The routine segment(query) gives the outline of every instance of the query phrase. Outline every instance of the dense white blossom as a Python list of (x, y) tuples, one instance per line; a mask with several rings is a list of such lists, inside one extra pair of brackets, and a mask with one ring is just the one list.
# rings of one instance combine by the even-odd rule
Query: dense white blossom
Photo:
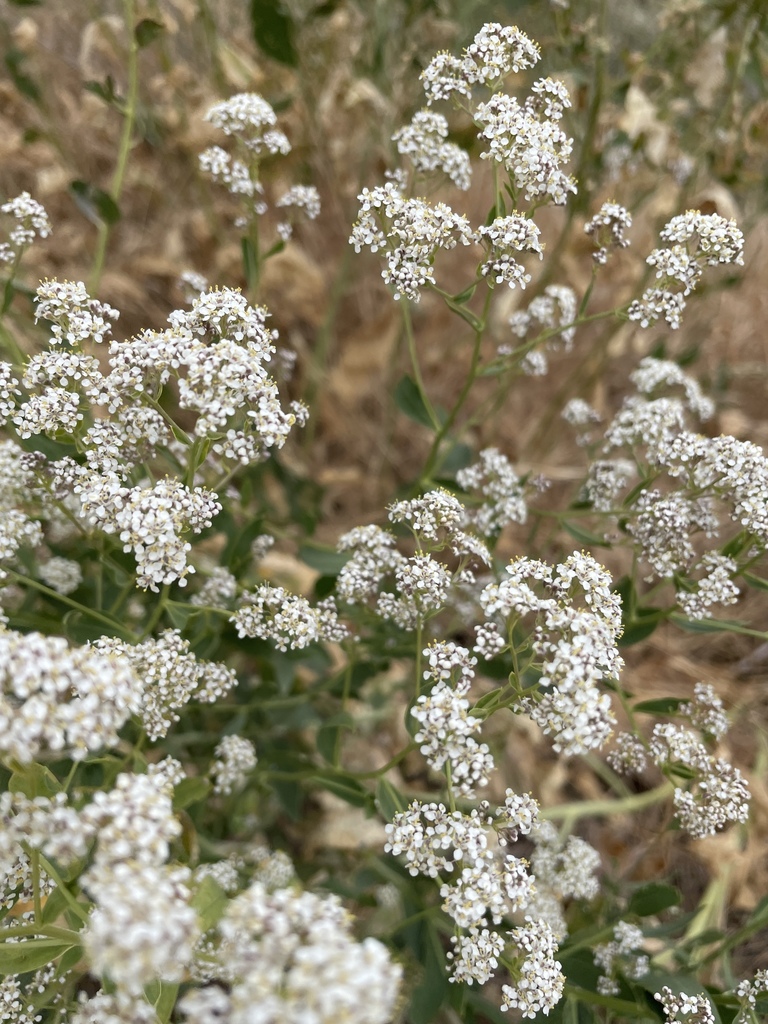
[(254, 744), (246, 738), (236, 735), (230, 735), (223, 738), (217, 745), (215, 751), (215, 758), (210, 767), (210, 775), (214, 782), (214, 792), (225, 795), (243, 787), (249, 773), (255, 768), (257, 761)]
[(447, 121), (444, 116), (430, 109), (424, 109), (415, 113), (410, 124), (399, 129), (392, 137), (400, 154), (409, 156), (416, 171), (425, 174), (435, 171), (442, 171), (460, 189), (467, 190), (471, 183), (471, 167), (469, 155), (456, 144), (447, 141), (449, 130)]

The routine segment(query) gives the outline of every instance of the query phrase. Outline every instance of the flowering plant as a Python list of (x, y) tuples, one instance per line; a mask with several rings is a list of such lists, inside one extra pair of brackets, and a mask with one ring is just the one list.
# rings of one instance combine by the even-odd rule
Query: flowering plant
[[(767, 588), (758, 570), (768, 547), (764, 452), (750, 441), (700, 433), (716, 405), (685, 367), (661, 351), (640, 358), (610, 416), (578, 394), (561, 403), (560, 421), (583, 456), (576, 488), (558, 505), (533, 465), (522, 471), (497, 444), (474, 444), (492, 409), (575, 347), (585, 326), (601, 320), (616, 329), (680, 328), (694, 292), (724, 266), (743, 267), (744, 237), (733, 218), (693, 209), (671, 216), (626, 302), (595, 309), (601, 280), (630, 243), (631, 211), (598, 195), (584, 225), (590, 268), (582, 289), (547, 278), (547, 231), (583, 186), (571, 173), (570, 92), (562, 80), (531, 75), (541, 50), (521, 29), (491, 22), (457, 55), (441, 51), (422, 70), (424, 105), (391, 139), (405, 163), (360, 192), (350, 245), (373, 253), (402, 320), (409, 363), (394, 400), (427, 437), (423, 463), (375, 519), (338, 531), (335, 545), (316, 542), (305, 496), (313, 481), (289, 459), (311, 410), (291, 395), (295, 364), (260, 296), (266, 270), (299, 229), (283, 210), (319, 216), (319, 191), (293, 183), (269, 206), (277, 177), (270, 168), (292, 148), (269, 101), (251, 91), (212, 105), (205, 119), (227, 138), (200, 154), (200, 170), (235, 198), (246, 291), (185, 272), (186, 306), (126, 337), (118, 311), (78, 281), (44, 279), (33, 291), (33, 318), (17, 319), (26, 251), (55, 232), (42, 205), (25, 192), (0, 206), (10, 226), (0, 252), (6, 275), (0, 382), (0, 503), (0, 766), (2, 789), (0, 964), (3, 1019), (16, 1022), (250, 1024), (523, 1019), (746, 1023), (767, 1010), (768, 972), (733, 975), (730, 951), (768, 922), (764, 899), (732, 934), (705, 928), (707, 901), (683, 910), (679, 886), (653, 877), (655, 851), (749, 832), (752, 801), (748, 767), (734, 764), (727, 746), (730, 715), (714, 682), (697, 681), (683, 697), (638, 699), (627, 662), (632, 648), (661, 627), (764, 635), (714, 611), (738, 604), (746, 587)], [(437, 402), (418, 331), (438, 308), (472, 334), (465, 377), (449, 408)], [(531, 751), (593, 794), (558, 801), (517, 749)], [(597, 822), (642, 816), (642, 838), (629, 848)], [(473, 198), (465, 213), (419, 193), (443, 181)], [(554, 527), (546, 541), (518, 540), (529, 522)], [(472, 137), (471, 152), (452, 140), (452, 118)], [(101, 227), (97, 282), (109, 235)]]

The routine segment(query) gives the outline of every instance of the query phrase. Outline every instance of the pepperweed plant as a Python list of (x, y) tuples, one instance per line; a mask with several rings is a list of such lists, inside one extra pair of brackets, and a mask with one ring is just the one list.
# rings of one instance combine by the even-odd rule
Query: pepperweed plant
[[(313, 483), (284, 458), (309, 419), (290, 379), (294, 362), (258, 297), (264, 263), (290, 240), (296, 211), (316, 218), (320, 193), (275, 171), (292, 146), (268, 100), (252, 91), (223, 98), (205, 116), (223, 140), (199, 155), (202, 172), (239, 203), (246, 290), (185, 271), (189, 304), (128, 337), (118, 311), (78, 280), (33, 283), (33, 318), (8, 320), (23, 304), (24, 254), (57, 230), (28, 192), (4, 201), (5, 360), (0, 366), (0, 502), (0, 751), (2, 794), (0, 961), (3, 1021), (63, 1024), (372, 1024), (510, 1020), (756, 1022), (768, 1011), (767, 969), (735, 975), (730, 951), (768, 924), (765, 900), (749, 908), (736, 932), (710, 927), (706, 903), (680, 908), (679, 888), (660, 874), (658, 851), (748, 834), (753, 807), (747, 765), (734, 765), (729, 713), (713, 680), (702, 679), (683, 698), (635, 699), (625, 653), (660, 626), (758, 633), (727, 617), (747, 587), (767, 588), (758, 570), (768, 548), (765, 453), (752, 442), (706, 432), (716, 404), (689, 370), (661, 353), (641, 356), (609, 418), (577, 395), (562, 403), (560, 425), (583, 453), (578, 485), (559, 508), (535, 468), (520, 469), (499, 445), (468, 445), (479, 416), (580, 344), (581, 327), (598, 319), (639, 335), (658, 324), (678, 330), (701, 286), (715, 287), (722, 267), (741, 268), (745, 241), (737, 223), (717, 213), (683, 209), (660, 228), (657, 246), (639, 255), (636, 295), (617, 308), (595, 308), (596, 284), (632, 242), (633, 216), (619, 202), (583, 194), (572, 164), (572, 99), (564, 81), (536, 76), (540, 47), (518, 28), (489, 22), (460, 54), (439, 52), (422, 71), (423, 105), (391, 138), (400, 164), (361, 188), (350, 245), (373, 254), (402, 319), (410, 367), (397, 400), (430, 438), (422, 469), (371, 521), (338, 531), (336, 548), (311, 541), (297, 494)], [(465, 380), (450, 408), (439, 404), (424, 366), (417, 311), (428, 295), (472, 334)], [(547, 276), (547, 237), (559, 213), (579, 196), (585, 205), (587, 289)], [(589, 779), (594, 799), (552, 804), (545, 786), (521, 785), (514, 749), (524, 735), (539, 737), (549, 763)], [(600, 820), (632, 820), (642, 837), (619, 855), (601, 837)], [(554, 526), (548, 542), (509, 545), (531, 521)], [(284, 570), (286, 561), (318, 570), (309, 586)], [(343, 838), (333, 835), (333, 817), (350, 823)], [(475, 269), (456, 287), (457, 267)]]

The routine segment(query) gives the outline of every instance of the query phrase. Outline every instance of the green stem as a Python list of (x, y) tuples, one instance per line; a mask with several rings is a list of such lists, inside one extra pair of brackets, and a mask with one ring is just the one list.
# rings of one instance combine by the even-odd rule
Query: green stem
[(423, 628), (423, 622), (419, 620), (416, 630), (416, 643), (415, 666), (415, 695), (417, 699), (420, 695), (421, 691), (422, 672), (421, 668), (422, 658)]
[(22, 370), (26, 362), (26, 357), (13, 336), (4, 325), (0, 324), (0, 341), (12, 357), (14, 365)]
[[(347, 663), (344, 670), (343, 679), (342, 706), (342, 711), (346, 713), (348, 705), (351, 689), (352, 672), (354, 663), (352, 653), (348, 651)], [(335, 737), (333, 755), (333, 766), (339, 768), (341, 763), (342, 731), (343, 727), (339, 726)]]
[(482, 313), (474, 328), (475, 335), (470, 366), (459, 394), (445, 420), (436, 433), (422, 473), (422, 479), (428, 479), (433, 471), (438, 459), (440, 446), (464, 405), (477, 376), (481, 347), (492, 295), (492, 289), (488, 288)]
[(415, 381), (423, 404), (433, 427), (436, 432), (440, 432), (440, 422), (425, 389), (418, 358), (409, 303), (407, 299), (403, 298), (401, 304), (409, 354)]
[[(139, 46), (135, 31), (135, 13), (134, 0), (124, 0), (125, 23), (129, 33), (128, 68), (128, 89), (124, 114), (124, 118), (117, 159), (110, 190), (110, 197), (118, 205), (123, 186), (137, 113), (139, 80), (138, 67)], [(103, 270), (107, 245), (110, 233), (110, 225), (103, 218), (100, 224), (95, 255), (89, 285), (90, 295), (95, 295), (98, 291)]]
[(141, 639), (144, 639), (151, 635), (154, 629), (158, 623), (166, 608), (167, 600), (170, 589), (170, 584), (164, 584), (152, 613), (142, 633)]
[(69, 597), (61, 594), (30, 577), (24, 575), (13, 569), (7, 569), (8, 573), (14, 577), (22, 585), (32, 587), (52, 599), (80, 612), (84, 615), (109, 627), (116, 635), (123, 636), (136, 642), (136, 635), (125, 628), (124, 624), (94, 609), (89, 608)]
[(78, 918), (85, 923), (89, 920), (89, 913), (75, 897), (70, 891), (54, 866), (46, 857), (40, 854), (40, 863), (48, 876), (54, 881), (64, 897), (69, 907)]
[(407, 746), (394, 756), (384, 765), (377, 769), (363, 772), (349, 772), (347, 773), (358, 779), (373, 778), (381, 777), (398, 764), (409, 754), (418, 748), (418, 744), (413, 740)]
[(651, 806), (664, 800), (672, 795), (674, 788), (671, 783), (665, 782), (651, 790), (616, 800), (600, 800), (582, 801), (578, 803), (559, 805), (541, 811), (543, 817), (548, 820), (565, 820), (570, 821), (589, 816), (608, 815), (631, 812)]
[(52, 925), (40, 925), (33, 923), (29, 924), (14, 925), (5, 929), (9, 937), (26, 936), (60, 939), (78, 946), (82, 938), (78, 932)]
[(41, 923), (42, 917), (42, 907), (40, 887), (40, 855), (38, 850), (32, 849), (29, 853), (30, 864), (31, 868), (34, 912), (34, 919), (37, 924)]

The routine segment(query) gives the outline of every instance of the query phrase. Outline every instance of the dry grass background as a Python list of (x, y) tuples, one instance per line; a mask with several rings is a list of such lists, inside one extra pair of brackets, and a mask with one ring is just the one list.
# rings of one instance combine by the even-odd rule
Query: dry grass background
[[(418, 474), (430, 438), (394, 410), (388, 394), (405, 367), (398, 309), (381, 282), (376, 258), (354, 255), (347, 243), (360, 186), (378, 183), (391, 157), (390, 135), (418, 102), (417, 68), (438, 48), (453, 47), (474, 29), (428, 12), (408, 23), (408, 4), (387, 5), (342, 3), (306, 30), (298, 72), (264, 59), (253, 44), (243, 2), (210, 3), (208, 31), (197, 0), (160, 0), (139, 5), (139, 15), (163, 22), (163, 36), (141, 54), (140, 120), (98, 297), (120, 308), (123, 334), (161, 325), (182, 300), (176, 281), (182, 269), (201, 271), (212, 283), (243, 283), (232, 198), (200, 177), (197, 154), (219, 139), (202, 118), (211, 103), (239, 90), (261, 91), (276, 107), (295, 148), (285, 167), (275, 169), (277, 183), (312, 182), (321, 190), (324, 213), (267, 265), (260, 299), (269, 307), (284, 342), (300, 353), (296, 395), (314, 394), (312, 433), (285, 456), (324, 487), (319, 539), (331, 542), (349, 526), (382, 518), (383, 507), (398, 487)], [(8, 74), (0, 80), (0, 196), (28, 190), (46, 206), (56, 230), (25, 259), (29, 284), (45, 276), (89, 280), (97, 229), (76, 206), (67, 189), (74, 179), (109, 189), (122, 118), (83, 85), (112, 76), (118, 94), (125, 91), (126, 35), (118, 4), (61, 1), (32, 8), (0, 7), (0, 42), (39, 94), (25, 97)], [(768, 891), (768, 786), (768, 664), (741, 678), (738, 664), (753, 652), (759, 641), (732, 634), (686, 634), (668, 625), (626, 652), (625, 686), (640, 698), (689, 694), (696, 680), (711, 681), (734, 713), (734, 726), (722, 749), (748, 774), (754, 798), (752, 826), (695, 844), (671, 832), (634, 869), (634, 877), (665, 876), (680, 885), (690, 909), (709, 891), (709, 924), (732, 926)], [(712, 289), (691, 304), (683, 329), (668, 341), (670, 353), (699, 350), (693, 368), (718, 398), (718, 414), (707, 429), (766, 444), (768, 220), (715, 179), (699, 179), (688, 203), (747, 219), (746, 265), (733, 286)], [(628, 325), (581, 329), (572, 354), (552, 357), (549, 376), (510, 390), (496, 416), (477, 425), (466, 439), (473, 447), (493, 442), (519, 464), (553, 480), (547, 502), (567, 502), (581, 473), (583, 455), (562, 429), (544, 429), (567, 399), (578, 393), (608, 416), (626, 390), (627, 373), (659, 338)], [(668, 175), (647, 164), (611, 186), (620, 201), (634, 188), (647, 198), (638, 206), (632, 247), (597, 284), (590, 309), (607, 308), (629, 298), (660, 222), (680, 210), (681, 191)], [(510, 717), (496, 741), (509, 751), (505, 784), (534, 788), (547, 803), (602, 797), (606, 790), (595, 774), (580, 764), (564, 765), (530, 726)], [(445, 403), (461, 386), (469, 356), (468, 337), (438, 302), (426, 297), (414, 312), (427, 388)], [(655, 834), (660, 823), (652, 810), (642, 816), (584, 822), (585, 834), (620, 871)], [(334, 804), (321, 807), (311, 842), (338, 846), (380, 838), (376, 826)], [(361, 723), (360, 749), (348, 753), (366, 767), (386, 760), (403, 714), (398, 708), (389, 722)], [(589, 275), (588, 251), (580, 238), (578, 214), (556, 278), (583, 290)], [(765, 934), (736, 952), (736, 974), (766, 966)], [(740, 620), (768, 630), (764, 597), (752, 592), (736, 608)], [(469, 196), (444, 194), (477, 222), (486, 216), (487, 199), (477, 187)], [(11, 312), (15, 331), (27, 345), (28, 308), (19, 300)], [(460, 282), (467, 268), (458, 252), (441, 268), (446, 280)], [(539, 535), (547, 557), (563, 552), (569, 538)], [(628, 102), (617, 114), (628, 131), (644, 116)], [(545, 238), (554, 245), (562, 216), (542, 217)], [(527, 533), (513, 530), (503, 541), (508, 552), (522, 550)], [(497, 315), (492, 332), (496, 344), (505, 337), (505, 317)], [(535, 34), (525, 17), (543, 17), (522, 8), (520, 26)], [(477, 402), (486, 401), (490, 385), (479, 385)], [(643, 136), (655, 145), (652, 119)], [(591, 210), (609, 192), (594, 195)], [(638, 790), (654, 780), (636, 779)]]

